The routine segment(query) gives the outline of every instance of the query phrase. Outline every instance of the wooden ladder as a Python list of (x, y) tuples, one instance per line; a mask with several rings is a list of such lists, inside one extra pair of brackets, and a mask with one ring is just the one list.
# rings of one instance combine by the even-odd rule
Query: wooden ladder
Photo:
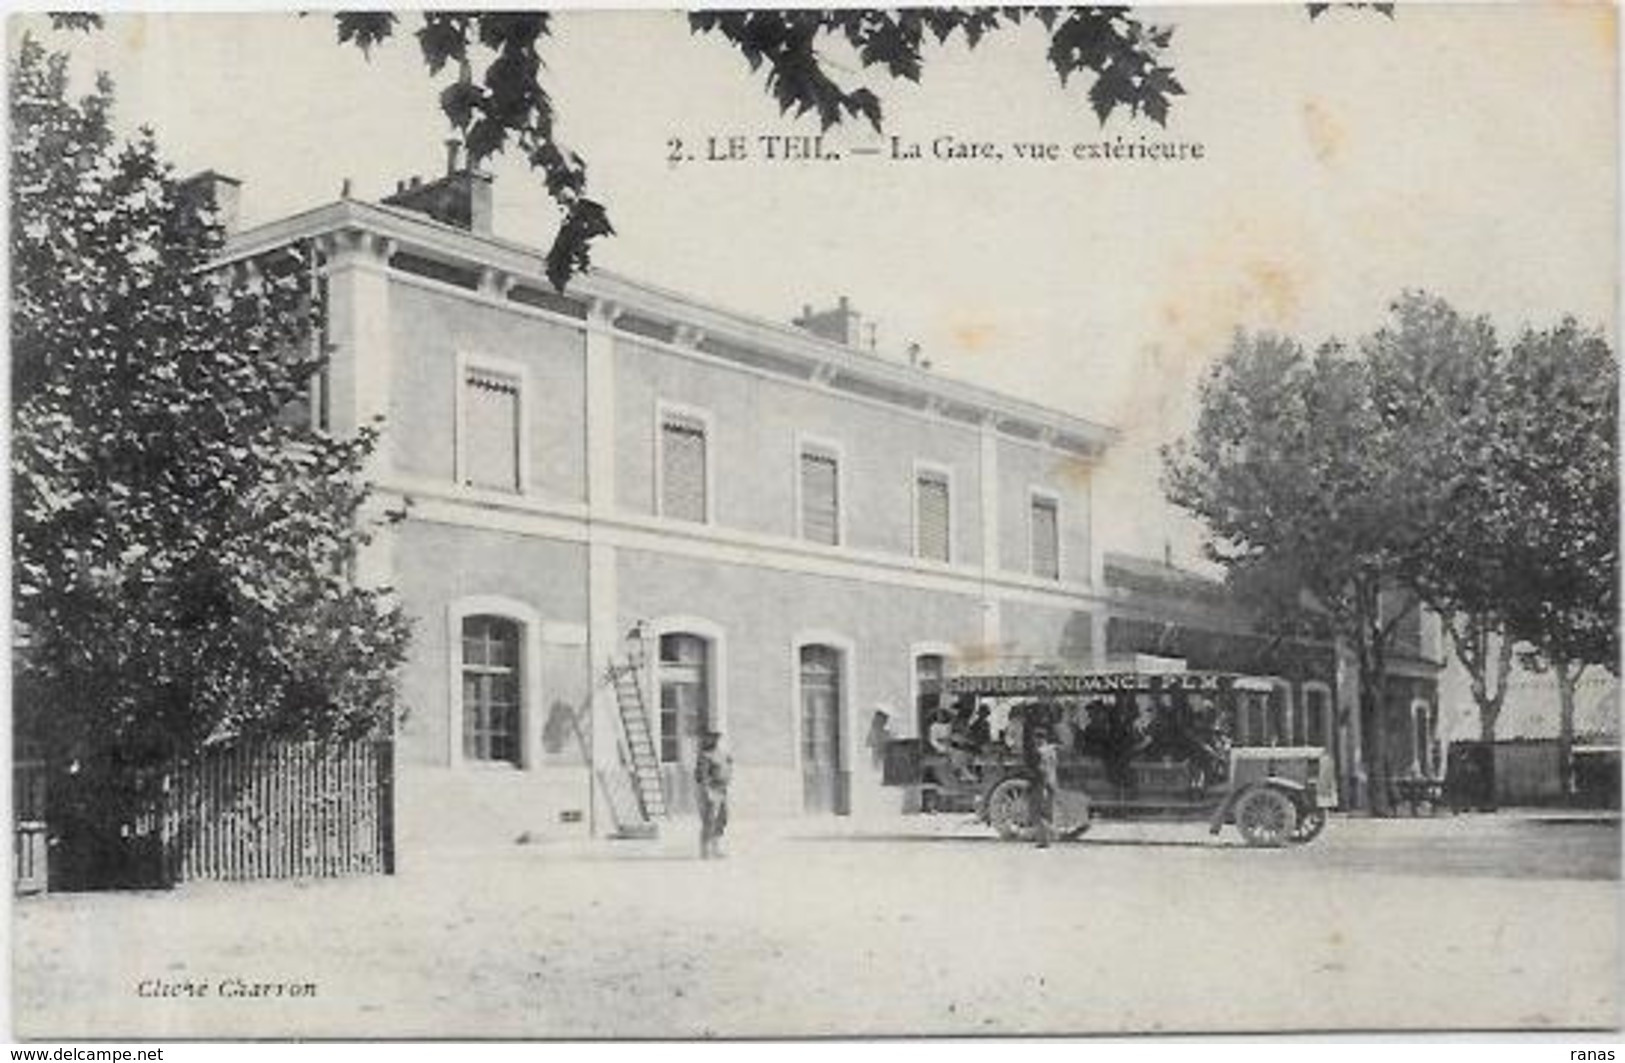
[[(657, 837), (659, 830), (654, 817), (666, 815), (667, 808), (659, 766), (643, 701), (638, 669), (629, 663), (612, 663), (581, 708), (569, 718), (585, 764), (602, 794), (614, 826), (610, 836), (625, 839)], [(606, 685), (615, 688), (620, 726), (616, 741), (616, 766), (602, 769), (595, 762), (583, 719), (591, 726), (593, 706)]]
[(661, 775), (660, 765), (642, 690), (640, 670), (632, 665), (611, 663), (609, 670), (609, 680), (614, 687), (621, 725), (623, 764), (632, 784), (632, 789), (645, 822), (666, 816), (668, 811)]

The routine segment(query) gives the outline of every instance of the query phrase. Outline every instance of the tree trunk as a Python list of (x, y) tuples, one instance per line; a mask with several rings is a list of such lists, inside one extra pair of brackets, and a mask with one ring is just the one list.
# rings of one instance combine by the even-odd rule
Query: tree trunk
[(1385, 659), (1379, 638), (1373, 639), (1368, 635), (1359, 653), (1360, 669), (1360, 705), (1362, 717), (1362, 749), (1367, 778), (1367, 806), (1372, 816), (1383, 817), (1391, 816), (1393, 811), (1388, 754), (1388, 732), (1385, 707)]
[(1495, 742), (1495, 729), (1504, 701), (1514, 648), (1514, 642), (1502, 632), (1492, 662), (1490, 648), (1490, 630), (1487, 621), (1468, 619), (1466, 632), (1458, 631), (1453, 620), (1447, 622), (1447, 628), (1457, 652), (1457, 658), (1467, 672), (1479, 718), (1480, 740), (1486, 744)]
[(1566, 660), (1556, 660), (1553, 665), (1558, 681), (1560, 704), (1560, 712), (1558, 736), (1558, 763), (1561, 795), (1565, 803), (1571, 803), (1574, 793), (1573, 754), (1574, 732), (1574, 709), (1577, 684), (1586, 666), (1582, 664), (1576, 667)]

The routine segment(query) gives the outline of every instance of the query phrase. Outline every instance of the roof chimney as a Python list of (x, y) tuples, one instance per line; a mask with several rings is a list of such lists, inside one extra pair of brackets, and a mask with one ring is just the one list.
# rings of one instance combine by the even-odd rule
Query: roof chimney
[(856, 349), (862, 346), (862, 324), (861, 315), (853, 309), (847, 296), (843, 295), (838, 298), (836, 308), (814, 313), (810, 306), (805, 306), (802, 316), (792, 323), (815, 335)]
[(241, 181), (212, 170), (205, 170), (181, 181), (179, 190), (181, 197), (197, 210), (212, 213), (214, 221), (227, 236), (234, 233), (238, 227), (241, 192)]
[(414, 176), (408, 183), (398, 184), (396, 192), (383, 200), (384, 204), (403, 208), (425, 214), (437, 221), (479, 234), (488, 235), (492, 232), (492, 180), (490, 176), (468, 167), (464, 161), (461, 141), (449, 138), (445, 143), (447, 172), (443, 177), (427, 183)]

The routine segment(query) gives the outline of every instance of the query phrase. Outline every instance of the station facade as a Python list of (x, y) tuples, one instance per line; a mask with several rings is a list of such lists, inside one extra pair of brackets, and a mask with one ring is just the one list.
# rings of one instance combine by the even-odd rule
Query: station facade
[(597, 681), (612, 662), (641, 659), (655, 743), (674, 810), (691, 808), (689, 773), (701, 733), (724, 732), (736, 756), (735, 805), (741, 815), (848, 814), (899, 808), (900, 794), (880, 789), (874, 730), (883, 708), (891, 736), (913, 735), (919, 679), (987, 659), (1084, 666), (1103, 662), (1107, 611), (1091, 521), (1091, 472), (1114, 438), (1110, 429), (864, 350), (856, 314), (844, 304), (784, 325), (716, 309), (600, 270), (576, 279), (562, 297), (547, 285), (543, 255), (490, 235), (488, 185), (465, 170), (374, 203), (348, 199), (234, 235), (230, 255), (246, 262), (287, 245), (309, 246), (321, 264), (331, 361), (311, 400), (312, 414), (338, 433), (384, 418), (371, 472), (384, 507), (405, 506), (406, 519), (380, 532), (361, 567), (361, 579), (392, 587), (415, 624), (396, 745), (400, 844), (474, 843), (586, 828), (605, 811), (587, 765), (613, 770), (614, 703)]
[[(1111, 428), (962, 382), (865, 348), (858, 314), (846, 303), (781, 324), (709, 306), (599, 269), (553, 292), (541, 253), (491, 234), (489, 179), (458, 169), (437, 181), (405, 185), (379, 203), (347, 199), (233, 235), (228, 256), (245, 264), (297, 245), (319, 262), (331, 362), (311, 393), (310, 416), (337, 433), (383, 420), (370, 472), (382, 507), (404, 507), (406, 518), (381, 530), (360, 565), (360, 579), (392, 587), (415, 625), (396, 737), (397, 848), (479, 845), (607, 828), (603, 778), (618, 769), (619, 718), (601, 680), (612, 663), (637, 664), (669, 804), (678, 813), (692, 809), (691, 766), (702, 733), (724, 732), (735, 755), (734, 807), (740, 816), (839, 815), (899, 811), (906, 795), (881, 788), (877, 738), (918, 735), (921, 681), (961, 670), (1101, 667), (1141, 655), (1186, 656), (1191, 667), (1235, 667), (1246, 656), (1201, 647), (1247, 636), (1244, 620), (1219, 602), (1144, 578), (1156, 565), (1107, 556), (1092, 531), (1094, 471), (1115, 439)], [(1323, 737), (1352, 765), (1334, 705), (1349, 695), (1332, 647), (1319, 646), (1282, 667), (1284, 726), (1305, 741)], [(1169, 624), (1202, 635), (1170, 653)]]

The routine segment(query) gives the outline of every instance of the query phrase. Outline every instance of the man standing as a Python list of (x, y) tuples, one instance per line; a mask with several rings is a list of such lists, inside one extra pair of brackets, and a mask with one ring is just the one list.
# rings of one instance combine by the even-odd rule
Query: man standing
[(1058, 784), (1058, 749), (1056, 744), (1053, 714), (1049, 707), (1035, 703), (1026, 707), (1021, 724), (1023, 759), (1029, 782), (1028, 797), (1029, 815), (1037, 848), (1047, 848), (1051, 843), (1055, 791)]
[(732, 756), (721, 746), (721, 734), (708, 730), (704, 735), (695, 766), (695, 777), (701, 829), (700, 840), (700, 854), (703, 860), (722, 856), (720, 842), (728, 822), (728, 788), (731, 782)]

